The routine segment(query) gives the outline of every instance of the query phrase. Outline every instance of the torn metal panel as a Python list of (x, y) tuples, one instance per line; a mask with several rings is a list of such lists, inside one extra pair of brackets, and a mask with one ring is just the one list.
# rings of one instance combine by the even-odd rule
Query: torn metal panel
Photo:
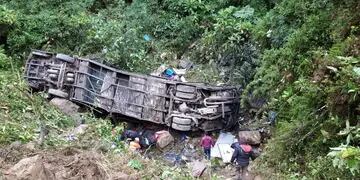
[(211, 151), (211, 157), (217, 157), (222, 159), (224, 163), (226, 163), (230, 162), (232, 155), (234, 151), (231, 147), (231, 144), (237, 141), (234, 135), (233, 135), (229, 132), (224, 133), (222, 132), (221, 132), (214, 146)]

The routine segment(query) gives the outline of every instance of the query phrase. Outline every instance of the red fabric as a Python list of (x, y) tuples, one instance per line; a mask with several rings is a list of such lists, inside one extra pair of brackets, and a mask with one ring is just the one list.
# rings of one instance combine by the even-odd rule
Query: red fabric
[(240, 147), (242, 148), (244, 152), (249, 153), (252, 149), (253, 148), (249, 145), (245, 144), (241, 144)]
[(201, 140), (201, 142), (200, 143), (203, 148), (211, 148), (211, 147), (213, 144), (213, 139), (209, 136), (204, 136)]

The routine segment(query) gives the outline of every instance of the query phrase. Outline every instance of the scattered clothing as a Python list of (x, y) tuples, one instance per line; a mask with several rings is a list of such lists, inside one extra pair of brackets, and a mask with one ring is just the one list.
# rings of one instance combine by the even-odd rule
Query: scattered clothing
[(165, 160), (170, 163), (170, 164), (174, 166), (178, 166), (181, 165), (182, 161), (181, 156), (181, 154), (178, 154), (174, 152), (168, 152), (164, 153), (164, 160)]
[(134, 152), (141, 149), (141, 147), (139, 143), (139, 139), (137, 137), (136, 140), (130, 142), (129, 149)]
[(167, 68), (164, 72), (165, 77), (169, 79), (173, 79), (173, 78), (176, 74), (174, 70), (171, 68)]
[(120, 135), (120, 140), (125, 140), (129, 138), (133, 141), (140, 136), (138, 132), (133, 130), (125, 130), (121, 136)]
[(146, 131), (142, 132), (139, 139), (140, 139), (140, 144), (142, 148), (147, 148), (152, 145), (156, 144), (156, 139), (155, 134), (154, 132), (149, 130), (144, 130)]

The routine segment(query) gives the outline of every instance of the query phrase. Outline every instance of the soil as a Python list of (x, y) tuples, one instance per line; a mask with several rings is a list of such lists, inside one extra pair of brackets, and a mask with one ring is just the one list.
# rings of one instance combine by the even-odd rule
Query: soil
[(92, 180), (103, 179), (139, 179), (134, 177), (113, 169), (107, 164), (104, 156), (94, 151), (84, 151), (77, 149), (69, 148), (53, 151), (41, 151), (35, 152), (29, 151), (25, 148), (21, 147), (15, 149), (8, 147), (0, 149), (1, 152), (0, 157), (0, 179), (15, 179), (38, 180), (53, 180), (70, 179), (74, 180), (81, 179), (88, 179)]
[[(152, 177), (157, 177), (161, 175), (155, 166), (150, 169), (137, 171), (127, 166), (129, 159), (137, 158), (120, 155), (115, 156), (109, 159), (107, 154), (103, 155), (102, 151), (97, 149), (95, 145), (88, 148), (82, 148), (79, 146), (75, 146), (52, 149), (38, 149), (29, 143), (24, 145), (19, 142), (5, 147), (0, 147), (0, 179), (18, 179), (35, 180), (70, 179), (74, 180), (81, 179), (89, 179), (93, 180), (102, 179), (139, 179), (145, 175), (151, 174)], [(181, 141), (180, 133), (172, 130), (171, 133), (174, 137), (175, 141), (163, 149), (153, 147), (142, 153), (143, 163), (146, 167), (155, 165), (150, 163), (146, 165), (147, 161), (156, 160), (163, 162), (167, 162), (168, 166), (172, 167), (175, 165), (172, 159), (166, 159), (165, 154), (176, 155), (181, 154), (187, 158), (180, 164), (175, 164), (180, 168), (189, 168), (188, 163), (196, 160), (200, 161), (204, 161), (203, 152), (199, 145), (201, 134), (195, 133), (189, 133), (186, 141)], [(207, 167), (200, 179), (209, 179), (213, 173), (222, 179), (236, 179), (237, 173), (233, 165), (222, 163), (222, 159), (212, 159), (211, 162), (206, 161)], [(254, 176), (249, 176), (249, 179), (254, 179)]]

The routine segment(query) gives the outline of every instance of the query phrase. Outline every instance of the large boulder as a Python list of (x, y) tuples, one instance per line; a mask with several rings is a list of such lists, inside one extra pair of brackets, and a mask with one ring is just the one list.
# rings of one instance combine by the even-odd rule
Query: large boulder
[(71, 117), (79, 124), (81, 124), (82, 119), (81, 118), (79, 113), (78, 113), (80, 108), (78, 105), (66, 99), (60, 98), (54, 98), (50, 101), (50, 105), (51, 104), (55, 106), (62, 112), (67, 115)]
[(206, 168), (207, 167), (205, 162), (196, 161), (191, 163), (190, 162), (191, 172), (192, 176), (197, 178), (198, 177), (202, 176), (202, 175), (204, 172)]
[(55, 177), (53, 173), (46, 168), (45, 167), (43, 162), (42, 161), (42, 157), (38, 155), (34, 156), (23, 159), (16, 164), (6, 172), (5, 171), (5, 175), (6, 179), (19, 179), (38, 180), (50, 180), (55, 179)]
[(239, 131), (239, 139), (242, 139), (247, 143), (251, 145), (257, 145), (261, 143), (261, 135), (259, 131)]
[(157, 147), (161, 148), (161, 149), (165, 147), (170, 144), (170, 143), (174, 141), (174, 139), (172, 135), (167, 131), (158, 131), (160, 132), (156, 132), (155, 134), (157, 141)]
[(72, 116), (78, 113), (79, 107), (79, 106), (72, 102), (66, 99), (60, 98), (54, 98), (50, 101), (50, 105), (51, 104), (55, 106), (65, 114), (71, 116)]

